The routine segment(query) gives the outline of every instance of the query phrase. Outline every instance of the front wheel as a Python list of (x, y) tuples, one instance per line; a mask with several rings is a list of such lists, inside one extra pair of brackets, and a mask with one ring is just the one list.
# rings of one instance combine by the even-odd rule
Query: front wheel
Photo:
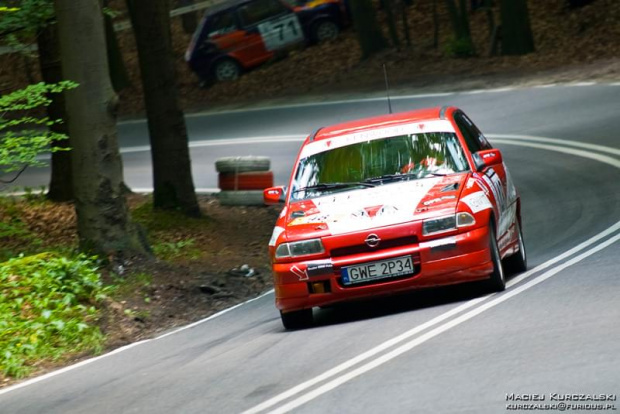
[(493, 271), (490, 278), (487, 282), (488, 289), (494, 292), (499, 292), (504, 291), (506, 286), (505, 281), (505, 277), (500, 254), (497, 242), (495, 228), (490, 224), (489, 235), (489, 247), (493, 264)]
[(303, 329), (308, 327), (312, 325), (313, 321), (313, 315), (312, 308), (308, 309), (303, 309), (301, 310), (283, 313), (282, 310), (280, 313), (282, 322), (284, 327), (288, 330), (294, 330)]
[(519, 251), (515, 253), (506, 259), (505, 260), (506, 269), (510, 272), (518, 273), (523, 272), (527, 269), (527, 258), (525, 246), (522, 232), (518, 219), (515, 225), (516, 227), (518, 246)]

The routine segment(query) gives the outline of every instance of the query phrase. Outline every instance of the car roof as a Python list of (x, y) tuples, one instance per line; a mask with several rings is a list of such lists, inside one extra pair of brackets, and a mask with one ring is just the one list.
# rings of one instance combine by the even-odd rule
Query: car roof
[(355, 132), (410, 123), (415, 122), (445, 119), (444, 115), (447, 108), (435, 107), (383, 115), (355, 120), (324, 127), (319, 129), (310, 140), (312, 141), (326, 139), (348, 134)]
[(205, 13), (205, 17), (209, 17), (220, 12), (252, 1), (253, 0), (228, 0), (223, 2), (216, 4), (206, 9)]

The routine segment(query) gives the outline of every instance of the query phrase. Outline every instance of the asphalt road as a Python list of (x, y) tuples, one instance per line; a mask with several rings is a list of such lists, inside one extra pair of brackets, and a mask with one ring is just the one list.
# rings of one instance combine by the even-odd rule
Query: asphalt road
[[(270, 294), (179, 332), (146, 342), (58, 374), (0, 392), (0, 413), (252, 413), (275, 412), (325, 413), (502, 413), (519, 407), (510, 404), (545, 404), (570, 412), (591, 412), (586, 404), (601, 404), (602, 411), (620, 410), (620, 300), (620, 249), (620, 146), (616, 138), (620, 111), (620, 85), (585, 85), (464, 93), (393, 100), (394, 110), (449, 104), (460, 106), (503, 152), (523, 201), (523, 228), (529, 255), (530, 271), (512, 276), (507, 292), (483, 297), (477, 285), (419, 292), (401, 297), (315, 311), (318, 326), (304, 331), (284, 332)], [(196, 187), (215, 187), (214, 159), (228, 155), (270, 155), (277, 183), (285, 183), (300, 143), (299, 138), (318, 126), (384, 112), (386, 102), (377, 100), (207, 114), (188, 118)], [(136, 121), (120, 126), (127, 182), (134, 187), (149, 187), (148, 154), (138, 148), (146, 144), (145, 124)], [(45, 171), (24, 177), (33, 184), (46, 182)], [(604, 393), (605, 401), (578, 401), (583, 397), (601, 399)], [(251, 137), (271, 137), (260, 143)], [(522, 401), (536, 397), (545, 401)]]

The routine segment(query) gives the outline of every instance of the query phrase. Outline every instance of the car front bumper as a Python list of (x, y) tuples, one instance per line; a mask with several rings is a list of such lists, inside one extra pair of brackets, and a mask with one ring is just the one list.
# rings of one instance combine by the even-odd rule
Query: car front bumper
[[(277, 308), (284, 312), (291, 311), (377, 296), (382, 296), (415, 289), (456, 284), (488, 278), (493, 269), (489, 247), (489, 233), (487, 227), (482, 227), (467, 232), (403, 246), (373, 252), (342, 257), (286, 263), (277, 263), (273, 264), (274, 283)], [(414, 274), (391, 279), (381, 279), (359, 285), (343, 285), (340, 272), (343, 267), (393, 258), (411, 255), (416, 266)]]

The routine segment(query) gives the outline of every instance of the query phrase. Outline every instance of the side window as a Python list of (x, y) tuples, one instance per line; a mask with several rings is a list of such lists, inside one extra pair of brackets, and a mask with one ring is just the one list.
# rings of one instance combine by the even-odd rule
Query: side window
[(273, 17), (286, 13), (288, 10), (284, 5), (277, 0), (256, 0), (239, 8), (239, 12), (243, 26), (253, 26), (260, 22)]
[(471, 153), (474, 153), (484, 149), (480, 143), (477, 136), (476, 131), (470, 121), (467, 118), (467, 122), (463, 114), (459, 113), (460, 114), (455, 115), (455, 120), (465, 140), (467, 146)]
[(214, 15), (210, 20), (208, 27), (208, 31), (207, 35), (209, 38), (217, 36), (220, 36), (233, 31), (238, 30), (237, 24), (235, 20), (235, 17), (232, 11), (226, 11), (221, 13)]
[(492, 149), (492, 147), (480, 130), (476, 126), (465, 114), (461, 113), (459, 114), (462, 118), (462, 119), (472, 132), (476, 138), (482, 150)]

